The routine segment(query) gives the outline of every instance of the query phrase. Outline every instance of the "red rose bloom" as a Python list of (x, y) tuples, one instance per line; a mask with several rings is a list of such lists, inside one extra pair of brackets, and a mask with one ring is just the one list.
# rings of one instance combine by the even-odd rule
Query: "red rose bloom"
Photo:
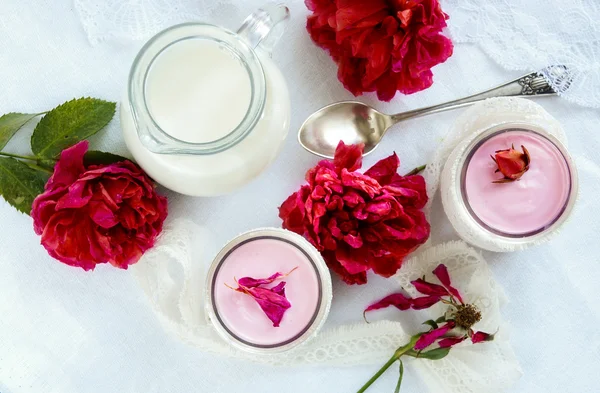
[(426, 185), (421, 175), (401, 176), (396, 173), (399, 166), (399, 160), (396, 154), (380, 161), (363, 174), (355, 171), (362, 166), (363, 146), (347, 146), (340, 141), (333, 162), (324, 160), (306, 173), (308, 184), (289, 197), (280, 207), (279, 215), (283, 220), (283, 227), (306, 237), (321, 253), (330, 268), (349, 284), (363, 284), (367, 282), (367, 271), (371, 269), (377, 274), (386, 277), (393, 275), (400, 267), (405, 257), (429, 238), (430, 226), (421, 210), (427, 202)]
[(143, 253), (153, 245), (167, 215), (167, 199), (156, 194), (152, 182), (137, 165), (128, 160), (109, 165), (93, 165), (85, 167), (83, 158), (88, 148), (88, 142), (84, 141), (62, 152), (51, 177), (45, 187), (45, 192), (34, 200), (32, 211), (35, 232), (41, 236), (41, 242), (51, 256), (68, 265), (81, 267), (86, 270), (94, 269), (96, 264), (108, 262), (117, 267), (125, 269), (139, 260)]
[(431, 68), (452, 56), (453, 48), (452, 40), (440, 34), (448, 17), (442, 10), (437, 0), (305, 0), (306, 5), (313, 13), (308, 17), (307, 30), (316, 44), (328, 51), (339, 67), (338, 78), (350, 92), (358, 96), (365, 92), (377, 91), (379, 99), (389, 102), (399, 90), (402, 94), (410, 94), (428, 88), (433, 82)]

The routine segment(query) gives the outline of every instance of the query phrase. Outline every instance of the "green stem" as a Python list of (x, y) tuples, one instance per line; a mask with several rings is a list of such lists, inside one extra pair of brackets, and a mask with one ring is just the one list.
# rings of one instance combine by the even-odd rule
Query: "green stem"
[(366, 382), (356, 393), (364, 393), (384, 372), (402, 356), (413, 348), (416, 342), (421, 335), (421, 333), (412, 337), (410, 342), (404, 346), (397, 349), (393, 356), (377, 371), (373, 377)]
[(52, 171), (48, 169), (37, 165), (32, 163), (26, 163), (24, 164), (33, 169), (47, 173), (51, 175), (53, 174), (53, 171)]
[(406, 176), (410, 176), (418, 174), (424, 170), (426, 169), (426, 165), (422, 165), (414, 169), (405, 175)]
[(4, 152), (0, 152), (0, 156), (5, 156), (9, 157), (16, 158), (33, 161), (37, 161), (38, 159), (37, 157), (29, 156), (25, 156), (9, 153)]
[(399, 378), (394, 393), (399, 393), (400, 391), (401, 386), (403, 378), (404, 368), (402, 360), (399, 360), (400, 364), (399, 369)]

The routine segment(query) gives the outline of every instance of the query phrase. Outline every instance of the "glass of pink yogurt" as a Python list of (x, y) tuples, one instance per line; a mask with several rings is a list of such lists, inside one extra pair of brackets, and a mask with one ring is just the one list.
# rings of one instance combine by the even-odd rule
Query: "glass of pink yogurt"
[[(455, 229), (466, 240), (483, 248), (494, 251), (513, 251), (546, 241), (568, 217), (577, 198), (578, 186), (576, 169), (566, 148), (561, 142), (539, 126), (525, 123), (510, 123), (495, 126), (482, 132), (472, 140), (457, 147), (446, 165), (442, 179), (442, 192), (444, 207)], [(529, 168), (518, 180), (502, 183), (494, 183), (504, 178), (503, 173), (497, 172), (498, 166), (492, 158), (497, 151), (512, 148), (520, 152), (525, 145), (531, 158)]]
[[(219, 253), (213, 262), (207, 277), (206, 310), (211, 322), (219, 334), (227, 341), (238, 348), (255, 353), (271, 353), (287, 351), (304, 342), (316, 334), (325, 321), (331, 305), (332, 293), (331, 279), (327, 266), (319, 253), (310, 243), (300, 236), (287, 230), (271, 228), (250, 231), (239, 236), (227, 244)], [(248, 295), (231, 289), (237, 287), (236, 280), (243, 277), (266, 278), (276, 273), (286, 274), (292, 272), (266, 288), (285, 280), (285, 295), (291, 306), (284, 314), (279, 326), (275, 327), (255, 299)]]

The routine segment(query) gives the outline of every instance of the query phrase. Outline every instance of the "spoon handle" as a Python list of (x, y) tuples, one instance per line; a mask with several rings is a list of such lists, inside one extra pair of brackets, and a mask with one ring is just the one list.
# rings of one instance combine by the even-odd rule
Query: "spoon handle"
[[(470, 105), (488, 98), (497, 97), (518, 97), (551, 96), (558, 94), (548, 82), (542, 71), (528, 74), (502, 85), (480, 93), (463, 98), (432, 106), (400, 113), (391, 116), (392, 124), (411, 118), (454, 109)], [(551, 66), (544, 70), (548, 76), (549, 74), (555, 83), (568, 88), (571, 77), (566, 66)]]

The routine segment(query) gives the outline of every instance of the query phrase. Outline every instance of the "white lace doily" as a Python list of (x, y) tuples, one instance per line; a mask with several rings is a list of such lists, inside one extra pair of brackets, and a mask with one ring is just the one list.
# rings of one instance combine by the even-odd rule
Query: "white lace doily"
[[(566, 65), (574, 78), (570, 88), (562, 93), (565, 98), (578, 104), (593, 107), (600, 107), (600, 21), (597, 17), (600, 13), (600, 2), (593, 0), (575, 0), (567, 2), (556, 0), (528, 0), (509, 2), (502, 0), (441, 0), (442, 8), (450, 15), (449, 28), (454, 43), (476, 43), (493, 59), (505, 69), (528, 72), (540, 70), (549, 65)], [(111, 39), (122, 40), (144, 40), (171, 25), (187, 21), (207, 21), (233, 28), (231, 22), (240, 23), (245, 16), (269, 0), (247, 0), (241, 1), (219, 0), (73, 0), (84, 28), (92, 44)]]
[[(543, 129), (567, 146), (567, 140), (566, 135), (560, 123), (549, 114), (538, 104), (529, 100), (518, 98), (492, 98), (478, 103), (466, 110), (458, 117), (434, 155), (423, 174), (426, 180), (428, 195), (435, 196), (443, 178), (447, 184), (453, 184), (458, 171), (460, 147), (466, 148), (480, 133), (500, 124), (512, 122), (520, 122), (535, 125)], [(468, 242), (479, 247), (494, 251), (513, 251), (524, 248), (528, 245), (507, 244), (503, 242), (461, 217), (464, 213), (458, 207), (460, 197), (454, 187), (444, 187), (441, 191), (444, 202), (444, 210), (459, 235)], [(552, 233), (539, 237), (538, 243), (547, 241)], [(431, 198), (425, 208), (426, 212), (430, 211), (433, 198)], [(429, 241), (435, 242), (434, 238)]]
[[(406, 326), (416, 326), (423, 321), (442, 314), (444, 309), (436, 308), (419, 312), (397, 313), (403, 323), (386, 320), (365, 324), (359, 311), (353, 324), (342, 324), (330, 319), (316, 337), (294, 350), (283, 354), (264, 356), (249, 354), (236, 350), (220, 338), (205, 318), (202, 298), (207, 262), (205, 248), (210, 242), (210, 232), (184, 219), (175, 219), (167, 224), (156, 246), (145, 254), (142, 260), (131, 269), (166, 329), (190, 345), (206, 352), (275, 365), (293, 365), (318, 364), (341, 365), (376, 364), (385, 362), (398, 347), (406, 343), (415, 331), (407, 332)], [(415, 295), (410, 281), (429, 273), (440, 263), (446, 264), (457, 287), (462, 289), (465, 297), (479, 306), (485, 318), (476, 329), (493, 332), (499, 329), (499, 333), (493, 342), (475, 345), (463, 344), (453, 349), (448, 357), (440, 361), (418, 360), (408, 362), (431, 387), (434, 392), (499, 392), (514, 383), (520, 377), (520, 369), (508, 339), (508, 330), (501, 318), (500, 308), (505, 302), (505, 296), (481, 255), (460, 241), (430, 248), (406, 262), (396, 277), (400, 285)], [(375, 320), (378, 315), (375, 311), (370, 317)], [(337, 305), (334, 298), (333, 309)]]
[(442, 6), (450, 16), (448, 23), (452, 38), (455, 43), (476, 43), (495, 61), (507, 70), (532, 71), (540, 70), (549, 65), (566, 65), (572, 73), (573, 81), (569, 89), (561, 94), (564, 98), (583, 106), (600, 107), (600, 18), (600, 3), (596, 0), (574, 0), (565, 2), (560, 0), (523, 0), (517, 1), (495, 0), (441, 0)]

